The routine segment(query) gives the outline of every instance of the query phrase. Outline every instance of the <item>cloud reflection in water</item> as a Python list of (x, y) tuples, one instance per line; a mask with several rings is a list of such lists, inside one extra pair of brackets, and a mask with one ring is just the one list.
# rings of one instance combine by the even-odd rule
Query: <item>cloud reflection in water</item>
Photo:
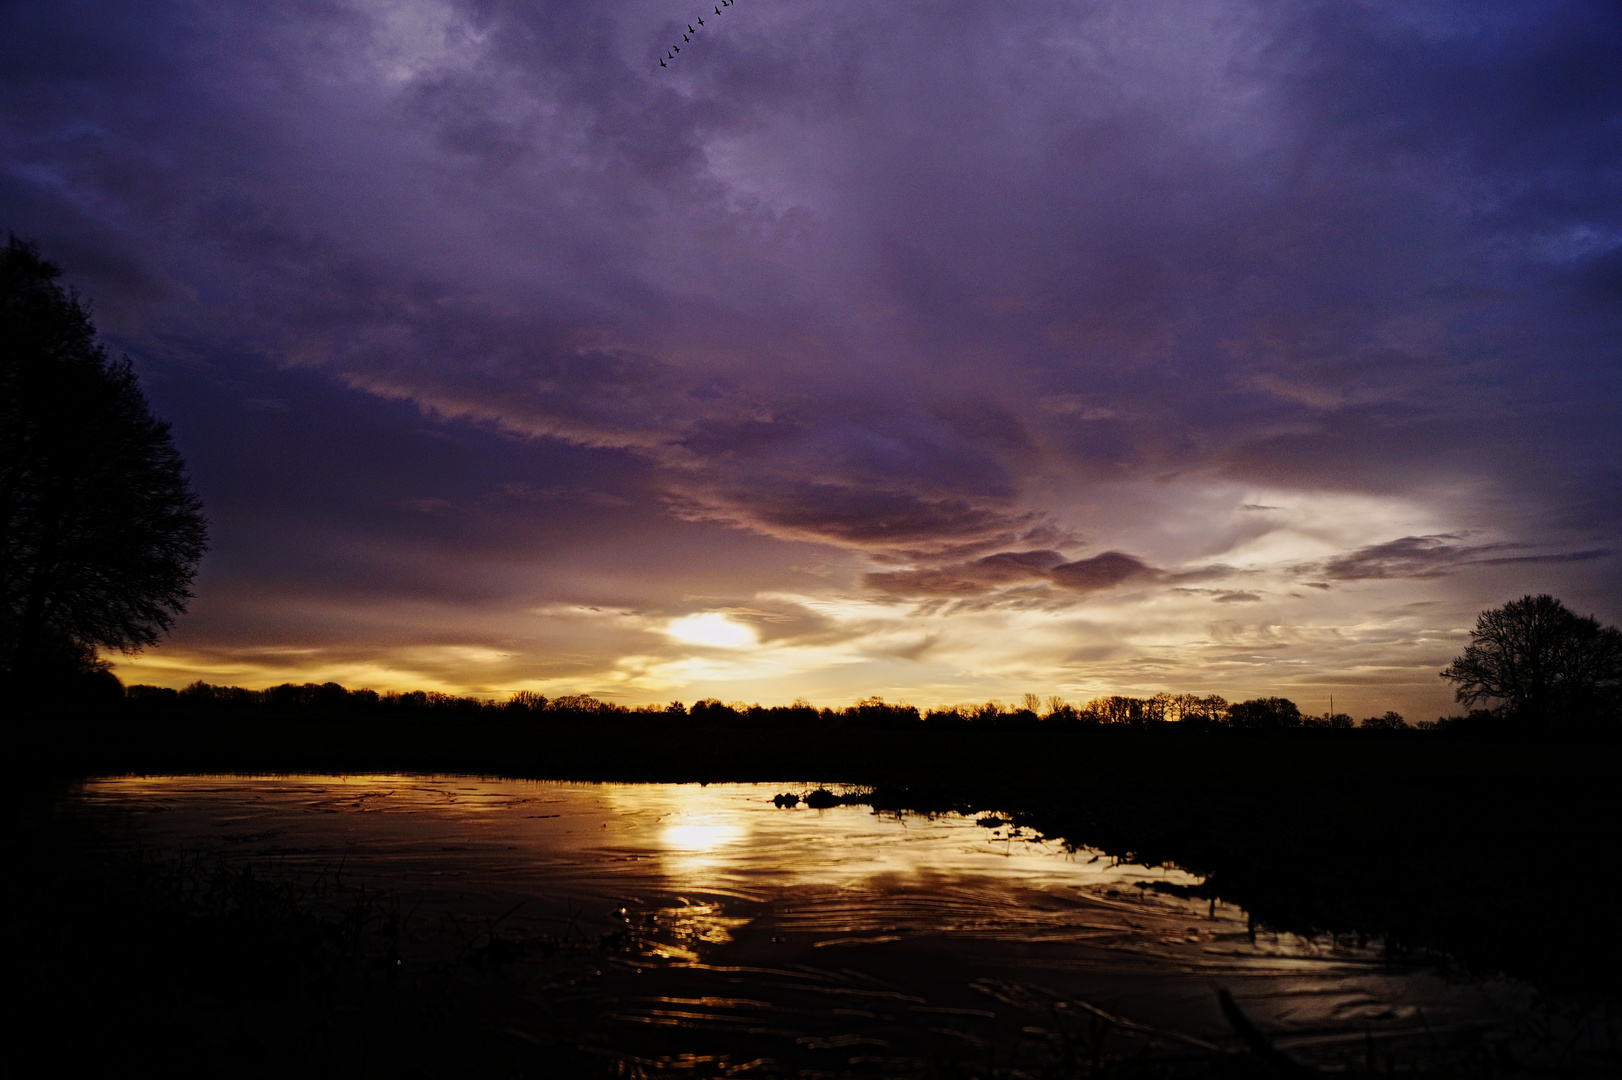
[[(975, 1038), (1000, 1038), (1046, 1016), (1033, 1002), (1103, 1001), (1131, 1020), (1217, 1043), (1229, 1036), (1210, 994), (1214, 984), (1229, 988), (1256, 1020), (1286, 1034), (1297, 1052), (1332, 1061), (1346, 1047), (1362, 1052), (1370, 1025), (1385, 1025), (1388, 1038), (1416, 1040), (1471, 1030), (1520, 1006), (1525, 989), (1511, 983), (1449, 984), (1421, 968), (1395, 965), (1376, 948), (1248, 931), (1243, 911), (1137, 886), (1195, 884), (1188, 873), (1118, 864), (1090, 850), (1071, 851), (960, 815), (887, 817), (852, 805), (817, 811), (776, 809), (770, 796), (793, 785), (597, 785), (444, 777), (184, 777), (86, 783), (76, 804), (82, 812), (115, 818), (151, 850), (269, 861), (293, 875), (342, 867), (345, 878), (396, 898), (424, 926), (449, 923), (471, 934), (558, 935), (564, 925), (594, 943), (569, 986), (590, 987), (591, 1022), (610, 1025), (615, 1047), (652, 1058), (673, 1052), (733, 1052), (738, 1025), (773, 1018), (759, 1037), (787, 1039), (771, 1055), (797, 1054), (853, 1036), (852, 1003), (864, 1009), (860, 1039), (907, 1042), (926, 1055), (945, 1015)], [(1408, 1021), (1423, 1010), (1423, 1030)]]

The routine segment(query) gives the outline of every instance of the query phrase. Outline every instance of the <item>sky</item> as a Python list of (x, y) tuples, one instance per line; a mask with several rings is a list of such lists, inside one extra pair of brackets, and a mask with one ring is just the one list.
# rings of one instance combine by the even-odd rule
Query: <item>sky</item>
[(0, 228), (37, 243), (88, 301), (109, 347), (132, 358), (155, 411), (170, 421), (212, 525), (191, 608), (160, 647), (114, 659), (126, 684), (337, 682), (383, 690), (586, 693), (627, 704), (700, 699), (842, 704), (871, 695), (918, 704), (1172, 692), (1293, 698), (1307, 713), (1458, 712), (1439, 677), (1482, 609), (1545, 591), (1606, 622), (1622, 621), (1617, 526), (1622, 520), (1622, 7), (1606, 2), (1151, 0), (856, 1), (542, 0), (5, 0), (0, 3)]

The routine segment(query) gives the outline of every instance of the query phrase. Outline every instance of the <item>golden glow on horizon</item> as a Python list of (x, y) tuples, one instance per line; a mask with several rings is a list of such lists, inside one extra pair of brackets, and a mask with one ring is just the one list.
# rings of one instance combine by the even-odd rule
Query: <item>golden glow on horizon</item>
[[(114, 673), (127, 685), (142, 683), (179, 688), (196, 681), (261, 689), (289, 682), (298, 684), (336, 682), (350, 689), (369, 688), (381, 692), (421, 690), (461, 695), (469, 692), (466, 681), (445, 679), (425, 666), (406, 666), (407, 654), (395, 658), (400, 664), (325, 659), (316, 649), (259, 650), (233, 659), (167, 645), (137, 654), (125, 655), (114, 652), (102, 656), (114, 664)], [(482, 654), (495, 654), (495, 650), (477, 650)], [(403, 648), (402, 655), (420, 650)], [(438, 655), (453, 655), (437, 649)]]
[[(1186, 508), (1159, 489), (1076, 556), (1113, 547), (1142, 550), (1145, 560), (1167, 572), (1209, 571), (1079, 595), (1028, 581), (994, 594), (892, 596), (844, 579), (738, 592), (699, 612), (557, 603), (473, 613), (420, 609), (390, 611), (388, 628), (369, 622), (357, 629), (358, 645), (310, 646), (293, 634), (248, 647), (192, 644), (183, 634), (137, 656), (108, 655), (122, 681), (180, 687), (194, 680), (259, 689), (281, 683), (328, 682), (385, 692), (424, 690), (502, 700), (520, 690), (556, 697), (582, 692), (628, 706), (707, 698), (779, 704), (801, 697), (836, 708), (874, 694), (920, 707), (1057, 695), (1076, 704), (1107, 694), (1218, 693), (1233, 700), (1277, 694), (1317, 712), (1334, 692), (1337, 706), (1371, 716), (1390, 708), (1425, 719), (1451, 708), (1450, 692), (1436, 677), (1467, 634), (1479, 605), (1453, 601), (1427, 578), (1318, 579), (1325, 559), (1406, 536), (1457, 535), (1463, 544), (1487, 544), (1504, 538), (1466, 531), (1448, 520), (1445, 497), (1430, 505), (1383, 497), (1235, 489), (1217, 493), (1178, 489)], [(319, 599), (267, 610), (279, 623), (341, 626), (350, 613)], [(1161, 523), (1152, 548), (1131, 541), (1144, 520)]]

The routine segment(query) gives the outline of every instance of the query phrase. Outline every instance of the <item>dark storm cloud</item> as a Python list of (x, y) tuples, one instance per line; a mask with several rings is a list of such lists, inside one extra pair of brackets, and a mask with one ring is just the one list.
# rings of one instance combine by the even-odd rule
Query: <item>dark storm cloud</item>
[(1107, 551), (1091, 557), (1068, 562), (1057, 550), (1005, 551), (971, 561), (919, 569), (864, 574), (863, 581), (870, 588), (890, 595), (913, 597), (979, 597), (1006, 587), (1049, 585), (1069, 593), (1086, 594), (1107, 590), (1126, 584), (1179, 583), (1218, 579), (1233, 573), (1232, 567), (1218, 565), (1171, 572), (1150, 565), (1140, 558), (1120, 551)]
[(1392, 578), (1424, 578), (1442, 576), (1453, 572), (1476, 556), (1486, 552), (1502, 550), (1508, 545), (1467, 546), (1455, 542), (1461, 538), (1451, 535), (1404, 538), (1363, 548), (1313, 567), (1313, 572), (1335, 580), (1350, 580)]
[[(1003, 3), (995, 15), (957, 0), (923, 9), (837, 1), (742, 10), (671, 73), (653, 63), (670, 15), (650, 3), (293, 2), (256, 6), (63, 0), (0, 14), (1, 225), (38, 239), (74, 272), (142, 363), (185, 371), (307, 365), (362, 390), (514, 434), (637, 459), (648, 499), (682, 517), (843, 547), (914, 568), (866, 578), (874, 590), (960, 596), (1030, 582), (1078, 593), (1184, 577), (1120, 552), (1038, 566), (1087, 527), (1033, 507), (1032, 489), (1221, 477), (1295, 490), (1407, 492), (1439, 484), (1490, 483), (1525, 518), (1592, 535), (1615, 526), (1622, 195), (1615, 136), (1622, 109), (1622, 11), (1600, 4)], [(1324, 578), (1425, 577), (1498, 556), (1447, 537), (1410, 537), (1325, 562)]]
[(1335, 580), (1358, 580), (1399, 578), (1422, 579), (1448, 576), (1470, 566), (1497, 566), (1551, 564), (1594, 561), (1610, 555), (1607, 549), (1539, 554), (1508, 554), (1523, 545), (1501, 543), (1472, 545), (1459, 542), (1462, 537), (1446, 534), (1420, 537), (1411, 536), (1362, 548), (1308, 568), (1310, 572)]
[(1136, 557), (1120, 552), (1110, 551), (1091, 558), (1062, 564), (1052, 569), (1052, 580), (1061, 587), (1078, 592), (1088, 592), (1110, 588), (1123, 583), (1158, 578), (1161, 574)]
[(1037, 514), (1012, 512), (1007, 506), (981, 505), (965, 499), (930, 499), (909, 491), (853, 485), (783, 483), (764, 490), (723, 492), (707, 503), (677, 504), (678, 511), (699, 519), (712, 516), (752, 526), (776, 536), (840, 543), (885, 555), (906, 558), (951, 557), (1022, 539), (1041, 539), (1052, 534)]

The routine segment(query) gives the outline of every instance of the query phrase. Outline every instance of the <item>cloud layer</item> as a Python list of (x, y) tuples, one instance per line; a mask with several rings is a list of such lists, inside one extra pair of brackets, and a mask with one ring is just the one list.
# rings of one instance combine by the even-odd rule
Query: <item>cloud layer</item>
[[(1095, 644), (1018, 664), (983, 642), (996, 611), (1064, 620), (1121, 607), (1108, 634), (1176, 624), (1188, 686), (1225, 679), (1193, 641), (1221, 640), (1212, 605), (1291, 628), (1359, 625), (1391, 597), (1343, 605), (1340, 594), (1400, 581), (1437, 604), (1438, 633), (1519, 592), (1550, 587), (1586, 609), (1615, 603), (1622, 319), (1621, 14), (1601, 4), (1056, 3), (907, 7), (742, 0), (659, 69), (679, 13), (666, 5), (430, 0), (309, 0), (256, 6), (63, 0), (0, 13), (0, 221), (63, 263), (176, 422), (222, 532), (210, 579), (231, 604), (175, 641), (197, 651), (293, 647), (322, 635), (376, 659), (441, 645), (511, 656), (510, 675), (629, 681), (627, 694), (703, 683), (623, 674), (681, 661), (659, 621), (795, 594), (811, 651), (776, 675), (864, 692), (902, 684), (935, 655), (964, 689), (1026, 678), (1056, 686), (1103, 667)], [(566, 606), (631, 602), (641, 628), (591, 631), (573, 667), (556, 665)], [(1362, 662), (1307, 633), (1288, 649), (1327, 679)], [(816, 634), (870, 632), (874, 660), (830, 658)], [(315, 424), (367, 427), (365, 440), (310, 436)], [(1123, 690), (1178, 680), (1118, 669)], [(352, 599), (340, 616), (322, 602), (336, 580)], [(241, 431), (209, 420), (239, 408), (256, 419)], [(945, 623), (892, 634), (896, 615)], [(448, 686), (465, 660), (431, 666)], [(1441, 643), (1414, 670), (1447, 660)]]

